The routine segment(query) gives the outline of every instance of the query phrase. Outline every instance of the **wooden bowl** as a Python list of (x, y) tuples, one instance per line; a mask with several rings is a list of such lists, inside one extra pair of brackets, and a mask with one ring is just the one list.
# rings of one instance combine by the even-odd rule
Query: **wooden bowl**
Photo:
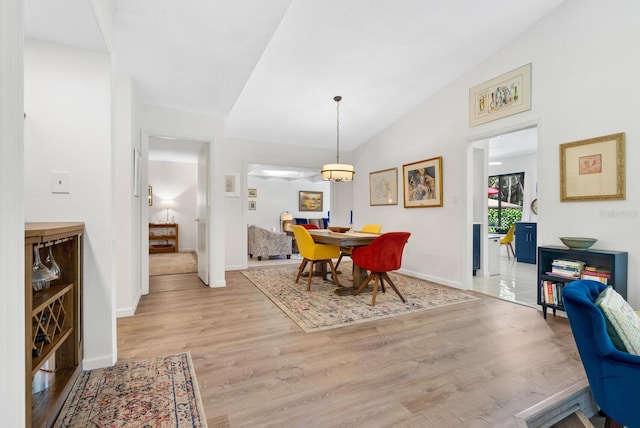
[(333, 232), (340, 233), (344, 233), (346, 232), (351, 228), (347, 227), (331, 226), (327, 228)]

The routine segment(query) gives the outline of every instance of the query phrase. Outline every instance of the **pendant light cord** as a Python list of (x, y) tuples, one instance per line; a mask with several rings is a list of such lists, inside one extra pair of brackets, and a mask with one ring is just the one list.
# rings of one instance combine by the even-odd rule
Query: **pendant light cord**
[(339, 104), (342, 98), (341, 96), (335, 96), (334, 99), (335, 100), (337, 104), (337, 109), (336, 107), (337, 113), (337, 122), (336, 120), (337, 126), (336, 125), (337, 134), (337, 148), (336, 159), (336, 163), (339, 164), (339, 142), (340, 138), (339, 131)]

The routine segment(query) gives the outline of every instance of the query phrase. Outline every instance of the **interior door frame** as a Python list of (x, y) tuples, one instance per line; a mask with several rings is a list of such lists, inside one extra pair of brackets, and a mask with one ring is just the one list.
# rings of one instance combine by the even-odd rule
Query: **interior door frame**
[[(209, 147), (209, 157), (207, 160), (207, 170), (210, 171), (212, 161), (211, 157), (212, 151), (211, 149), (214, 142), (214, 138), (171, 135), (166, 133), (149, 131), (141, 129), (141, 158), (142, 162), (141, 175), (141, 185), (143, 189), (148, 188), (149, 182), (148, 172), (149, 158), (149, 138), (153, 137), (170, 138), (178, 140), (189, 140), (203, 143)], [(149, 209), (146, 197), (140, 198), (141, 207), (139, 220), (141, 235), (141, 250), (140, 258), (141, 262), (140, 277), (140, 295), (147, 295), (149, 292), (149, 230), (148, 226), (149, 220)], [(207, 262), (210, 281), (211, 263), (211, 257), (210, 253)], [(211, 225), (213, 215), (209, 209), (207, 222)], [(210, 175), (207, 192), (210, 196), (212, 184)], [(207, 248), (211, 250), (210, 234), (207, 234)]]
[[(465, 232), (463, 233), (465, 245), (464, 258), (464, 266), (468, 266), (468, 269), (463, 269), (463, 289), (473, 290), (473, 276), (472, 272), (473, 260), (473, 233), (472, 231), (474, 219), (474, 179), (476, 172), (474, 151), (479, 150), (483, 150), (485, 159), (488, 158), (488, 150), (478, 145), (479, 141), (485, 140), (506, 134), (533, 127), (537, 128), (537, 159), (541, 158), (540, 154), (542, 145), (542, 120), (539, 118), (533, 120), (521, 122), (505, 127), (495, 129), (480, 133), (470, 135), (466, 138), (467, 148), (467, 162), (466, 203), (464, 228)], [(488, 226), (487, 211), (485, 207), (485, 212), (482, 219), (481, 232), (481, 236), (485, 236)], [(481, 239), (481, 254), (487, 254), (488, 248), (488, 243), (486, 239)], [(541, 166), (538, 160), (536, 168), (538, 183), (542, 176), (540, 170)], [(482, 257), (482, 261), (481, 270), (486, 268), (486, 257)], [(484, 164), (484, 175), (487, 176), (487, 168)], [(538, 189), (542, 188), (538, 185)]]

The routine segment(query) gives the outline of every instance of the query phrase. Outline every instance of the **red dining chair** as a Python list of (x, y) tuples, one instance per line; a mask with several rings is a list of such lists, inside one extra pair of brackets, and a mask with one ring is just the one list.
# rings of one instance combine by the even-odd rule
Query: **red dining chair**
[(388, 275), (387, 272), (399, 269), (401, 265), (403, 249), (410, 236), (409, 232), (389, 232), (381, 235), (374, 240), (368, 246), (354, 247), (350, 255), (353, 262), (361, 268), (370, 271), (369, 275), (363, 280), (353, 295), (357, 295), (365, 288), (372, 279), (375, 279), (371, 304), (371, 306), (375, 306), (378, 284), (380, 281), (383, 292), (385, 292), (384, 281), (386, 280), (403, 302), (407, 302)]
[[(381, 230), (381, 224), (365, 224), (359, 232), (367, 233), (380, 234)], [(340, 255), (335, 266), (336, 270), (337, 270), (344, 255), (350, 255), (352, 248), (350, 247), (340, 247), (341, 252)]]

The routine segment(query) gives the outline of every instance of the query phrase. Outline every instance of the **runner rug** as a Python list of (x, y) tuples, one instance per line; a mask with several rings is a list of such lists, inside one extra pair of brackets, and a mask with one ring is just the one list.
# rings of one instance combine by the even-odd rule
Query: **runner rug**
[(82, 372), (69, 395), (54, 426), (59, 427), (151, 427), (165, 426), (178, 427), (207, 427), (190, 355), (189, 353), (174, 355), (118, 364), (112, 367)]
[[(307, 272), (304, 273), (297, 285), (294, 281), (299, 267), (295, 265), (244, 271), (243, 274), (297, 324), (306, 332), (318, 331), (407, 314), (457, 304), (479, 300), (479, 298), (441, 285), (391, 272), (389, 275), (406, 300), (404, 304), (389, 286), (385, 294), (379, 289), (374, 307), (370, 306), (372, 296), (371, 291), (372, 281), (367, 291), (357, 296), (339, 296), (334, 293), (335, 287), (333, 283), (318, 276), (312, 278), (311, 291), (307, 291)], [(339, 280), (341, 284), (351, 284), (351, 262), (341, 262)]]

